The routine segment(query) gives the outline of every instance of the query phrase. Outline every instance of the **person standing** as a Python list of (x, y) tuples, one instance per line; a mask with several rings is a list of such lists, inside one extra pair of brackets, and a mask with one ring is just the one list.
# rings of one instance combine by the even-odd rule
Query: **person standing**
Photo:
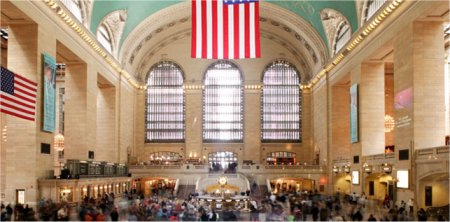
[(117, 208), (118, 207), (114, 207), (114, 209), (112, 210), (110, 214), (111, 220), (112, 221), (118, 221), (119, 215)]
[(373, 214), (370, 214), (369, 219), (368, 217), (368, 221), (377, 221), (375, 217), (374, 218)]
[(413, 214), (414, 210), (413, 212), (413, 207), (414, 203), (413, 202), (413, 198), (410, 198), (408, 201), (407, 206), (408, 204), (409, 210), (409, 214)]
[(421, 221), (427, 221), (427, 215), (424, 209), (422, 208), (420, 208), (420, 209), (417, 213), (418, 220)]

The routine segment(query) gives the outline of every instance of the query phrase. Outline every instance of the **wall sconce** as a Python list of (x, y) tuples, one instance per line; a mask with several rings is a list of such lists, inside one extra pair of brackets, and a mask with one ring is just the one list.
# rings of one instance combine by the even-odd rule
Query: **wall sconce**
[(333, 171), (336, 175), (339, 171), (339, 168), (337, 166), (333, 166), (332, 172)]
[(347, 165), (343, 167), (344, 172), (346, 173), (350, 173), (350, 166)]
[(392, 171), (392, 166), (390, 164), (386, 163), (385, 163), (383, 164), (382, 165), (382, 169), (384, 173), (390, 174)]
[(366, 164), (368, 163), (364, 163), (363, 166), (364, 173), (365, 172), (369, 174), (372, 173), (373, 168), (371, 167), (373, 166)]

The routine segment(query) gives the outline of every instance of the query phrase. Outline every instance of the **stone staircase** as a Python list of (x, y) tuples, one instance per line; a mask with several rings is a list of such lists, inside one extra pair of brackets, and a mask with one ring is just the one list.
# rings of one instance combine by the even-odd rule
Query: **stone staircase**
[(190, 193), (194, 193), (195, 191), (195, 185), (179, 185), (178, 189), (177, 198), (182, 200), (187, 199)]

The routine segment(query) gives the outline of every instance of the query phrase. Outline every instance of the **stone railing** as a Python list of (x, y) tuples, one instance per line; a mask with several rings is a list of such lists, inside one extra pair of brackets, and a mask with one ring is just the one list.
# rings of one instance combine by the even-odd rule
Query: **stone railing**
[(316, 165), (246, 165), (242, 166), (238, 166), (238, 172), (247, 173), (245, 174), (251, 173), (249, 174), (256, 173), (294, 173), (298, 174), (305, 173), (321, 173), (325, 172), (326, 168), (324, 166)]
[(202, 173), (207, 173), (209, 169), (207, 165), (198, 165), (188, 164), (184, 164), (182, 165), (130, 165), (129, 168), (129, 172), (136, 175), (137, 174), (176, 174), (197, 173), (195, 174)]
[[(298, 174), (307, 173), (324, 173), (326, 169), (324, 166), (316, 165), (262, 165), (256, 164), (254, 165), (238, 165), (237, 169), (237, 173), (243, 173), (247, 174), (258, 173), (294, 173)], [(130, 165), (129, 168), (130, 173), (135, 174), (150, 174), (173, 173), (209, 173), (209, 165), (200, 165), (184, 164), (182, 165)], [(221, 174), (219, 171), (217, 174)]]
[(449, 158), (450, 146), (439, 146), (441, 147), (436, 147), (421, 149), (417, 149), (415, 152), (416, 161), (417, 160), (431, 160), (439, 158)]
[(363, 157), (363, 162), (367, 162), (373, 165), (377, 165), (385, 163), (392, 164), (394, 164), (396, 159), (395, 158), (395, 153), (390, 153), (386, 154), (380, 154), (367, 156)]

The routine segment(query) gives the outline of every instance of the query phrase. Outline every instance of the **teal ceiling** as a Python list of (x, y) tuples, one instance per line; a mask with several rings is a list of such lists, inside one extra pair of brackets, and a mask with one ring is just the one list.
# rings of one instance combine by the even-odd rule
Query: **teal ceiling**
[[(128, 15), (121, 40), (121, 43), (139, 23), (149, 16), (160, 10), (184, 1), (180, 0), (139, 0), (135, 1), (131, 0), (127, 1), (111, 0), (95, 0), (94, 3), (91, 21), (91, 31), (95, 34), (99, 24), (104, 17), (111, 12), (122, 9), (127, 9)], [(308, 1), (304, 0), (264, 0), (289, 10), (303, 18), (311, 24), (321, 36), (325, 44), (328, 42), (325, 33), (320, 17), (321, 10), (325, 8), (330, 8), (340, 12), (345, 16), (350, 23), (353, 31), (358, 28), (356, 8), (354, 0), (335, 0), (331, 1), (319, 0)]]

